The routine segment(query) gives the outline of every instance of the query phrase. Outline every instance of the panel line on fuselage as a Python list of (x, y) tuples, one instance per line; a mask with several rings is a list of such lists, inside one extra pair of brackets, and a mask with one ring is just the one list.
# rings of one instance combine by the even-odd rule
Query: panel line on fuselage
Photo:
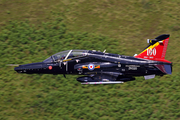
[[(112, 56), (108, 56), (108, 55), (103, 56), (107, 59), (107, 58), (111, 58), (111, 59), (117, 59), (117, 60), (120, 60), (120, 63), (121, 61), (135, 62), (135, 63), (138, 63), (141, 62), (141, 63), (157, 63), (157, 61), (152, 61), (152, 60), (144, 60), (144, 59), (135, 58), (135, 59), (137, 59), (137, 60), (128, 59), (128, 58), (122, 58), (122, 57), (119, 58), (119, 57), (112, 57)], [(92, 53), (88, 53), (88, 55), (97, 56), (97, 57), (102, 57), (102, 55), (98, 55), (98, 54), (92, 54)], [(130, 57), (130, 56), (127, 56), (127, 57)], [(119, 56), (120, 56), (120, 55)], [(134, 58), (133, 59), (134, 59)], [(118, 61), (119, 62), (119, 61)]]

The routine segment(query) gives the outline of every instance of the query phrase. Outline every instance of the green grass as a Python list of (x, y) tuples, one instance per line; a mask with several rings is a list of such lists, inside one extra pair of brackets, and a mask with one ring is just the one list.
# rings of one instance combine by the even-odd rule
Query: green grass
[[(179, 2), (176, 0), (171, 1), (163, 0), (154, 1), (152, 0), (129, 1), (125, 0), (121, 1), (105, 0), (98, 1), (92, 0), (64, 0), (60, 1), (54, 0), (40, 0), (36, 1), (32, 0), (13, 0), (15, 1), (0, 0), (0, 7), (0, 62), (0, 119), (4, 120), (41, 119), (93, 119), (113, 120), (138, 119), (180, 119), (179, 95), (180, 89), (180, 75), (179, 70), (180, 66), (178, 63), (180, 62), (179, 37), (180, 26), (179, 21)], [(144, 80), (142, 76), (133, 81), (122, 84), (108, 85), (82, 85), (76, 81), (77, 76), (67, 75), (66, 79), (61, 75), (33, 75), (19, 74), (14, 71), (12, 67), (7, 67), (6, 64), (23, 64), (42, 61), (51, 55), (60, 51), (71, 49), (94, 49), (103, 51), (105, 49), (109, 52), (118, 54), (133, 55), (140, 52), (147, 44), (145, 39), (154, 38), (163, 33), (167, 33), (171, 35), (166, 56), (167, 60), (174, 62), (173, 69), (173, 74), (155, 78), (150, 80)]]

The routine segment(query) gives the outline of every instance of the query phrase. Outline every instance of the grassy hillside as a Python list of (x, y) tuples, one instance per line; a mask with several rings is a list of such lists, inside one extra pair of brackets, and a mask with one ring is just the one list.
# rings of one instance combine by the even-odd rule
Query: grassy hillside
[[(0, 0), (0, 7), (0, 62), (0, 119), (4, 120), (42, 119), (66, 119), (64, 120), (73, 119), (104, 119), (102, 120), (110, 119), (114, 120), (127, 119), (180, 119), (180, 97), (179, 93), (180, 89), (180, 74), (179, 70), (180, 66), (178, 63), (180, 61), (179, 38), (180, 27), (179, 20), (180, 3), (176, 0), (171, 1), (163, 0), (156, 1), (150, 0), (129, 1), (125, 0), (120, 1), (110, 0), (103, 0), (99, 1), (95, 0), (63, 0), (59, 1), (55, 0), (47, 1), (49, 0), (14, 0), (12, 1)], [(7, 67), (6, 64), (23, 64), (42, 61), (51, 55), (60, 51), (71, 49), (94, 49), (103, 51), (105, 48), (108, 52), (127, 55), (133, 55), (140, 52), (146, 45), (146, 39), (153, 38), (165, 33), (171, 34), (166, 57), (167, 60), (174, 62), (173, 69), (173, 74), (155, 78), (150, 80), (144, 80), (143, 77), (139, 77), (134, 81), (122, 84), (108, 85), (82, 85), (76, 81), (77, 76), (68, 75), (66, 79), (61, 75), (33, 75), (19, 74), (14, 71), (12, 67)]]

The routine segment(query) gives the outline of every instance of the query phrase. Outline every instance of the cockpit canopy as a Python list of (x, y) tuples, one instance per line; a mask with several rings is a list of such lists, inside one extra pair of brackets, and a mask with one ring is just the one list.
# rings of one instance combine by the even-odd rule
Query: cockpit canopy
[(66, 50), (68, 51), (63, 51), (55, 54), (43, 61), (44, 63), (57, 62), (63, 60), (70, 59), (71, 58), (72, 59), (73, 58), (85, 56), (88, 51), (89, 50)]

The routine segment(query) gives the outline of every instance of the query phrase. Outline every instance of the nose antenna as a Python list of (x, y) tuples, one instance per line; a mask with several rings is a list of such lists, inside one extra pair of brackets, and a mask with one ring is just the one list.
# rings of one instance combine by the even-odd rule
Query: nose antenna
[(6, 64), (6, 66), (19, 66), (19, 64)]

